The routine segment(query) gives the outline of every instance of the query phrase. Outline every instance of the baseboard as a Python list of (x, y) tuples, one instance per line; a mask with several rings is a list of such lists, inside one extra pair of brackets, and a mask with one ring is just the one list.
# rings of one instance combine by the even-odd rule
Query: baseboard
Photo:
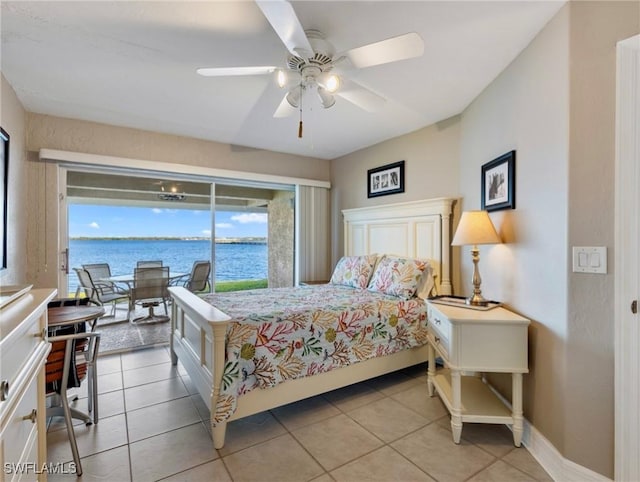
[[(611, 482), (611, 479), (584, 467), (563, 457), (562, 455), (549, 440), (545, 437), (526, 419), (524, 418), (522, 443), (536, 460), (554, 481), (563, 482)], [(492, 391), (503, 401), (503, 403), (511, 409), (511, 403), (491, 386)]]
[(570, 482), (610, 482), (611, 479), (564, 458), (560, 452), (554, 447), (552, 443), (541, 434), (530, 422), (525, 419), (524, 424), (523, 443), (530, 453), (555, 481)]

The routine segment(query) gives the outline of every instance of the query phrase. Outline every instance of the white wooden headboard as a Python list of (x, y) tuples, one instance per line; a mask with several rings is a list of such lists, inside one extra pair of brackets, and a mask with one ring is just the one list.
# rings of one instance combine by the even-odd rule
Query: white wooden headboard
[(425, 200), (361, 208), (343, 210), (345, 243), (344, 250), (346, 255), (381, 254), (389, 254), (430, 260), (436, 275), (436, 284), (439, 294), (452, 295), (450, 251), (451, 236), (450, 231), (452, 211), (456, 199), (446, 198), (437, 198)]

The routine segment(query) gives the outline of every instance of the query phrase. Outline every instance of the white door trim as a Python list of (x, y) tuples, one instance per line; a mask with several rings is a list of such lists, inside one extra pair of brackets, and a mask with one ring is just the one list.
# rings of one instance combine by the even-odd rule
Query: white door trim
[(58, 259), (57, 268), (58, 278), (57, 283), (58, 297), (66, 297), (69, 295), (68, 290), (68, 280), (70, 267), (68, 253), (69, 255), (68, 217), (67, 194), (67, 169), (57, 164), (58, 196)]
[(640, 415), (637, 404), (640, 397), (640, 335), (639, 316), (631, 312), (630, 305), (632, 301), (639, 298), (639, 284), (640, 260), (638, 254), (640, 235), (640, 133), (640, 35), (618, 43), (617, 50), (616, 147), (615, 216), (615, 304), (614, 309), (615, 331), (615, 481), (640, 480)]

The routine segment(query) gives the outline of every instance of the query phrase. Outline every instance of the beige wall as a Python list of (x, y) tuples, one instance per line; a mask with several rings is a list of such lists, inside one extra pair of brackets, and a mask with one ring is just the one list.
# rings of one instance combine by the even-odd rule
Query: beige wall
[[(343, 231), (341, 210), (365, 206), (371, 206), (440, 197), (458, 197), (459, 190), (458, 181), (460, 133), (460, 117), (454, 117), (423, 129), (392, 139), (334, 160), (331, 164), (332, 254), (332, 267), (343, 254)], [(367, 170), (401, 160), (405, 160), (405, 193), (396, 194), (367, 199)]]
[(568, 308), (567, 381), (565, 388), (565, 429), (567, 433), (564, 454), (570, 460), (613, 478), (614, 458), (614, 252), (615, 238), (614, 223), (616, 68), (616, 42), (640, 33), (640, 3), (636, 2), (572, 2), (570, 33), (570, 136), (568, 220), (568, 246), (608, 246), (608, 275), (572, 273), (568, 268)]
[[(640, 8), (637, 2), (570, 2), (554, 17), (528, 48), (489, 85), (450, 127), (452, 135), (433, 126), (357, 152), (332, 162), (334, 258), (342, 252), (341, 209), (438, 196), (462, 197), (462, 210), (479, 209), (481, 165), (512, 149), (516, 149), (516, 209), (491, 214), (505, 244), (481, 248), (481, 268), (484, 296), (501, 300), (533, 321), (529, 331), (530, 372), (525, 378), (525, 416), (567, 459), (608, 477), (613, 477), (614, 446), (613, 285), (613, 244), (615, 104), (615, 42), (640, 32)], [(366, 169), (405, 158), (408, 162), (406, 194), (367, 200), (366, 195)], [(609, 246), (609, 275), (572, 274), (570, 250), (573, 245)], [(472, 268), (468, 249), (461, 249), (462, 283), (468, 294)], [(447, 153), (427, 163), (416, 161), (409, 153), (423, 155), (436, 152)], [(506, 396), (511, 396), (507, 378), (492, 379)], [(451, 170), (431, 177), (435, 167)]]
[[(530, 372), (524, 379), (524, 402), (525, 416), (559, 451), (564, 452), (565, 426), (564, 396), (566, 389), (567, 244), (568, 152), (569, 92), (569, 9), (564, 7), (523, 53), (494, 80), (463, 114), (461, 131), (460, 190), (464, 195), (463, 210), (480, 209), (481, 165), (512, 149), (516, 149), (516, 209), (494, 212), (491, 216), (504, 241), (502, 245), (480, 247), (482, 283), (483, 294), (490, 299), (499, 299), (532, 321), (529, 332)], [(462, 280), (471, 278), (473, 268), (468, 249), (462, 249)], [(509, 384), (494, 377), (493, 381), (510, 397)], [(471, 291), (467, 282), (466, 295)]]
[(25, 112), (13, 89), (1, 73), (1, 80), (0, 103), (0, 126), (10, 135), (10, 151), (8, 199), (7, 238), (8, 242), (7, 261), (7, 269), (0, 271), (0, 285), (18, 284), (27, 283), (27, 252), (25, 243), (27, 230), (27, 192), (25, 149)]
[(329, 177), (329, 169), (330, 161), (196, 139), (77, 120), (34, 114), (28, 115), (28, 150), (36, 152), (43, 148), (56, 149), (77, 152), (205, 167), (328, 181)]
[(29, 113), (27, 117), (27, 146), (29, 163), (30, 211), (27, 241), (31, 255), (28, 270), (28, 279), (37, 286), (56, 286), (60, 247), (57, 236), (57, 228), (60, 215), (56, 199), (57, 187), (56, 170), (53, 164), (38, 161), (38, 151), (43, 148), (135, 159), (256, 173), (328, 181), (330, 161), (242, 147), (195, 139), (89, 122)]

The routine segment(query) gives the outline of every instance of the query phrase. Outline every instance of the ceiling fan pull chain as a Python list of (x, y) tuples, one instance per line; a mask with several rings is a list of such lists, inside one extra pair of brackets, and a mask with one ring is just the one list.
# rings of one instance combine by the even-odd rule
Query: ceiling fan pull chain
[(300, 88), (301, 86), (301, 92), (299, 106), (299, 112), (300, 118), (299, 123), (298, 134), (298, 138), (302, 138), (303, 136), (303, 128), (302, 113), (302, 109), (303, 99), (304, 89), (301, 81)]

